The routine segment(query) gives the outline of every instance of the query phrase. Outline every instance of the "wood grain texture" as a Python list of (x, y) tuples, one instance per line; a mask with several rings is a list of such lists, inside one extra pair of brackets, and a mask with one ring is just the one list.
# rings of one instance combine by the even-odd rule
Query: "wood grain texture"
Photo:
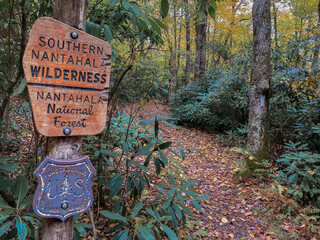
[[(108, 43), (91, 35), (50, 18), (44, 17), (37, 20), (33, 26), (31, 31), (29, 40), (23, 58), (23, 65), (27, 83), (31, 83), (51, 85), (77, 87), (97, 89), (103, 89), (109, 87), (111, 53), (111, 49)], [(77, 39), (73, 39), (70, 35), (72, 31), (76, 31), (79, 35)]]
[[(48, 151), (48, 156), (57, 159), (74, 159), (78, 158), (82, 156), (82, 137), (52, 137), (48, 139), (47, 149)], [(56, 219), (43, 219), (42, 230), (42, 240), (73, 240), (73, 216), (63, 221)]]
[(70, 136), (91, 135), (95, 135), (100, 133), (104, 129), (107, 115), (107, 103), (104, 99), (103, 92), (82, 90), (66, 89), (54, 87), (38, 86), (28, 86), (30, 98), (35, 120), (36, 127), (41, 134), (45, 136), (64, 136), (63, 130), (68, 127), (71, 131)]
[[(36, 127), (41, 134), (47, 136), (65, 136), (63, 129), (68, 128), (72, 131), (69, 136), (92, 135), (99, 134), (104, 128), (107, 115), (107, 109), (108, 91), (110, 75), (111, 53), (111, 49), (108, 43), (84, 32), (51, 18), (44, 17), (37, 20), (32, 28), (29, 41), (27, 45), (23, 60), (23, 65), (30, 96), (31, 104), (35, 119)], [(76, 31), (78, 38), (74, 39), (70, 36), (72, 31)], [(66, 16), (62, 14), (62, 19)], [(58, 0), (57, 4), (61, 4)], [(81, 3), (78, 7), (82, 7)]]
[[(70, 0), (66, 1), (62, 0), (54, 0), (53, 14), (54, 18), (61, 21), (78, 29), (85, 30), (86, 13), (88, 4), (88, 0)], [(72, 159), (79, 158), (82, 154), (82, 138), (77, 136), (78, 137), (54, 137), (48, 138), (48, 142), (47, 147), (48, 156), (59, 159)], [(63, 222), (58, 219), (43, 219), (42, 226), (42, 240), (73, 240), (74, 222), (74, 218), (70, 217)]]

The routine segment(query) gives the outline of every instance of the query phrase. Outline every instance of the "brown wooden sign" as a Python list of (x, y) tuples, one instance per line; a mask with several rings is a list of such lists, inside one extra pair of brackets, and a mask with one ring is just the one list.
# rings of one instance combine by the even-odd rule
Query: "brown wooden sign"
[(50, 18), (45, 17), (37, 20), (34, 25), (30, 33), (30, 38), (25, 51), (23, 61), (23, 65), (30, 97), (33, 112), (37, 129), (42, 134), (46, 136), (60, 136), (95, 135), (99, 133), (104, 129), (107, 113), (107, 103), (110, 74), (111, 56), (111, 49), (108, 43), (91, 35)]

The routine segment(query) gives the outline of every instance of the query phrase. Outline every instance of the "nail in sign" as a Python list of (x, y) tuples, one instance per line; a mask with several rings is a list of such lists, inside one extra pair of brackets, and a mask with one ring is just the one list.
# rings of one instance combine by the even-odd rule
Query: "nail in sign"
[(36, 126), (38, 130), (42, 135), (49, 136), (63, 136), (94, 135), (98, 134), (104, 129), (107, 113), (107, 104), (111, 62), (111, 49), (108, 43), (91, 35), (50, 18), (44, 17), (38, 19), (33, 26), (23, 59), (23, 65)]

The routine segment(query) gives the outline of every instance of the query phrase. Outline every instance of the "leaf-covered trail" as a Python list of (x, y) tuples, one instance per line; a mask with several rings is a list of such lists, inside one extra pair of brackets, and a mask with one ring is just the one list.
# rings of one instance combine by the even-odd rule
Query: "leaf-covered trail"
[[(186, 168), (181, 174), (186, 176), (189, 180), (193, 180), (197, 182), (195, 189), (202, 194), (210, 194), (212, 198), (202, 201), (202, 212), (195, 211), (194, 223), (190, 225), (181, 231), (181, 238), (192, 236), (197, 239), (272, 239), (276, 236), (268, 236), (268, 233), (264, 234), (259, 227), (259, 221), (251, 209), (262, 204), (260, 201), (261, 197), (259, 190), (256, 185), (257, 183), (252, 184), (249, 182), (244, 183), (240, 182), (234, 178), (235, 161), (240, 158), (239, 154), (233, 152), (228, 148), (223, 147), (218, 144), (215, 135), (206, 133), (200, 130), (186, 128), (181, 126), (177, 129), (162, 124), (163, 137), (165, 141), (172, 141), (174, 144), (173, 149), (178, 150), (178, 143), (181, 142), (180, 146), (191, 149), (195, 149), (198, 151), (190, 151), (186, 150), (186, 157), (181, 164)], [(167, 106), (158, 104), (148, 104), (144, 109), (155, 114), (160, 114), (167, 115)], [(205, 230), (210, 236), (201, 235), (200, 229)], [(142, 114), (144, 118), (148, 118), (148, 115)]]

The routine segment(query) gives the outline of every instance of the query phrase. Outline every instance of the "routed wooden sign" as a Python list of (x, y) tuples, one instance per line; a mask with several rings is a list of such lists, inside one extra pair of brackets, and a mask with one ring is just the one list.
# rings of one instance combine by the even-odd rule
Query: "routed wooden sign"
[(37, 129), (42, 135), (51, 136), (95, 135), (99, 133), (104, 129), (107, 113), (107, 104), (110, 73), (111, 57), (111, 49), (108, 43), (91, 35), (50, 18), (45, 17), (37, 20), (33, 26), (23, 59), (23, 65), (30, 97), (33, 112)]

